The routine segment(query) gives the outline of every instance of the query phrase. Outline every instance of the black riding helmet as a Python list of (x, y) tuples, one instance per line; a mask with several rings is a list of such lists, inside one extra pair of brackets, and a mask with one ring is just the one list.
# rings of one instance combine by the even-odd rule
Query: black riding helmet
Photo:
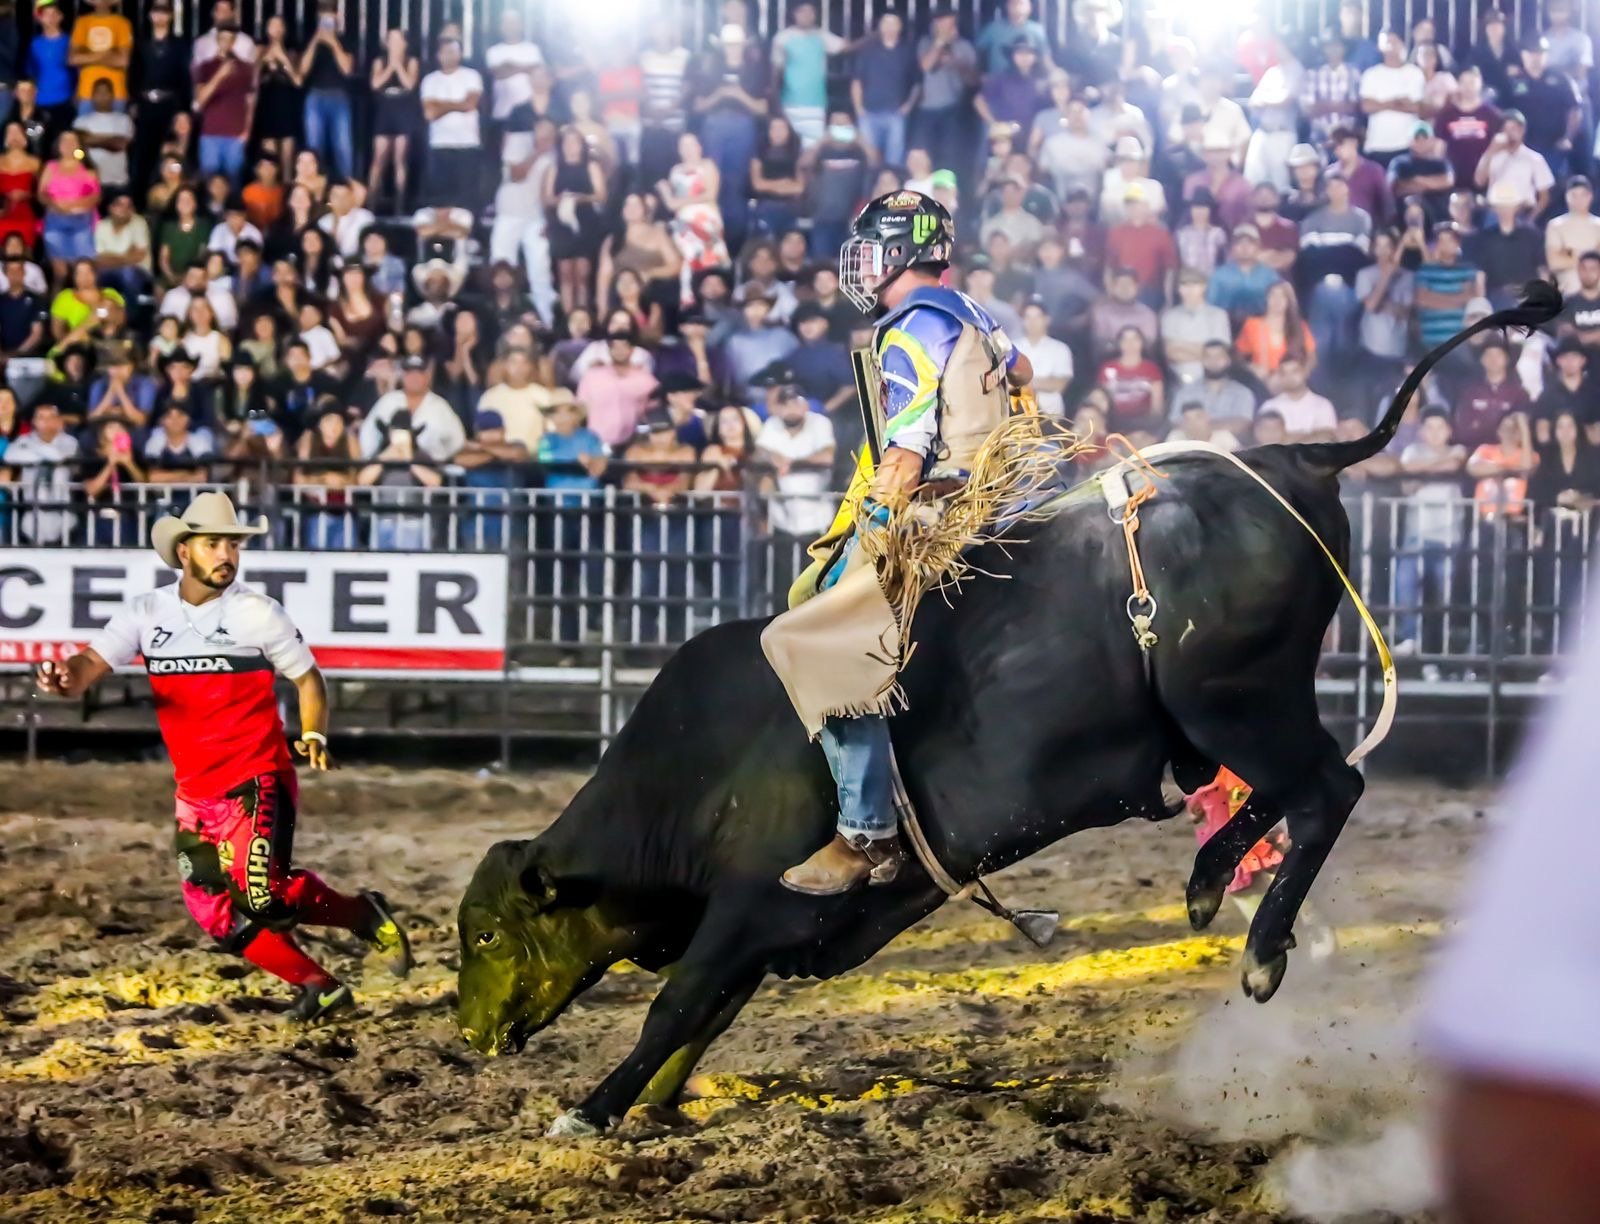
[(864, 313), (874, 308), (883, 289), (909, 267), (922, 266), (941, 272), (949, 263), (955, 240), (954, 222), (948, 210), (934, 198), (916, 191), (902, 190), (877, 197), (862, 208), (852, 224), (851, 235), (841, 249), (839, 268), (841, 292)]

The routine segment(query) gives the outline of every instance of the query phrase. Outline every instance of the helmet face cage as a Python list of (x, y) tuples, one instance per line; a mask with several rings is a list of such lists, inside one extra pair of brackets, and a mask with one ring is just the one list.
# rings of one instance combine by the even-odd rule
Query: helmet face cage
[[(877, 304), (876, 287), (884, 272), (884, 247), (877, 238), (852, 237), (841, 247), (839, 259), (840, 290), (850, 302), (863, 312), (870, 312)], [(873, 289), (867, 289), (869, 279)]]

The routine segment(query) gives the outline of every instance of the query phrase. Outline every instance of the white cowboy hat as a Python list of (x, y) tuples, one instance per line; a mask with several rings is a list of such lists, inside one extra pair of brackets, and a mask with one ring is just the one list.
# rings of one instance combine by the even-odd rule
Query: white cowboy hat
[(252, 525), (240, 519), (230, 498), (221, 492), (205, 492), (196, 496), (180, 516), (170, 515), (164, 516), (153, 524), (150, 532), (151, 544), (165, 564), (173, 568), (181, 568), (176, 551), (179, 543), (191, 535), (260, 536), (269, 530), (264, 516)]

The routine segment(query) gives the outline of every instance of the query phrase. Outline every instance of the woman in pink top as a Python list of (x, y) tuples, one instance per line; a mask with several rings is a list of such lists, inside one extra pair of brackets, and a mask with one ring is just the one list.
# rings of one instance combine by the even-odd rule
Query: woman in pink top
[(45, 249), (53, 267), (55, 283), (65, 282), (69, 265), (76, 259), (93, 259), (96, 254), (94, 240), (95, 212), (100, 199), (100, 180), (88, 163), (74, 131), (61, 132), (57, 142), (58, 158), (46, 164), (39, 180), (38, 197), (45, 213), (43, 231)]

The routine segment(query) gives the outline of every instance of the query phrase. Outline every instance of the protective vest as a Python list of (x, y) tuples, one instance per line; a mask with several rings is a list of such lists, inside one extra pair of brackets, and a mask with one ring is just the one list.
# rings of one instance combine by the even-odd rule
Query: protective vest
[(911, 311), (932, 309), (948, 315), (961, 325), (961, 333), (941, 373), (939, 392), (939, 426), (933, 465), (927, 475), (930, 480), (965, 476), (984, 441), (1009, 417), (1011, 408), (1007, 376), (1008, 351), (996, 337), (994, 321), (976, 303), (958, 291), (941, 287), (920, 291), (877, 323), (874, 346), (881, 346), (882, 338)]

